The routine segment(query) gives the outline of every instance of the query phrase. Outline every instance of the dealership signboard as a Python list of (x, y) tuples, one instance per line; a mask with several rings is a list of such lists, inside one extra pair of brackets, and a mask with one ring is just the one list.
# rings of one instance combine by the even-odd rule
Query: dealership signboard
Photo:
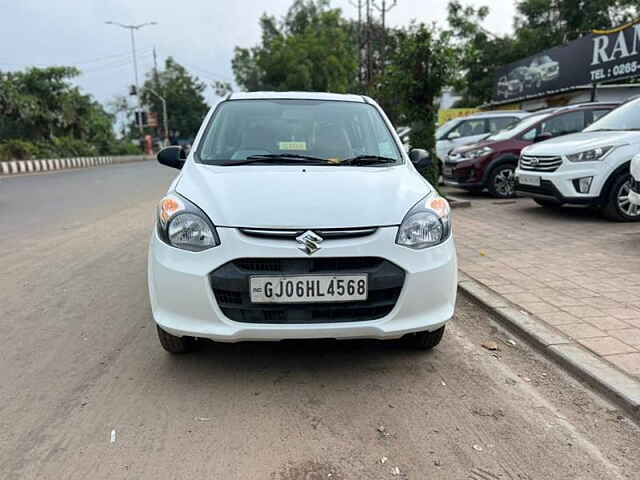
[(552, 48), (535, 55), (502, 67), (497, 74), (493, 101), (500, 102), (540, 96), (563, 91), (580, 85), (608, 82), (640, 75), (640, 20), (609, 31), (595, 31), (565, 45)]

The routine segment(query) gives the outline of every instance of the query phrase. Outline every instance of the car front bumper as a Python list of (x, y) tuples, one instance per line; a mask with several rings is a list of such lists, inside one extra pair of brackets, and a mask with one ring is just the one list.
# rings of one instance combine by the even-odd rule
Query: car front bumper
[(222, 312), (211, 285), (210, 274), (220, 267), (236, 259), (259, 258), (267, 259), (310, 258), (298, 248), (299, 244), (293, 240), (274, 239), (250, 237), (234, 228), (217, 228), (222, 245), (202, 252), (190, 252), (171, 247), (159, 239), (155, 230), (151, 237), (148, 260), (148, 279), (151, 304), (154, 320), (164, 330), (176, 336), (192, 336), (226, 342), (315, 338), (375, 338), (379, 339), (396, 338), (412, 332), (438, 329), (453, 316), (457, 290), (457, 263), (454, 241), (451, 237), (441, 245), (423, 250), (414, 250), (394, 244), (398, 227), (385, 227), (366, 237), (347, 239), (326, 239), (312, 258), (378, 257), (388, 261), (404, 270), (404, 281), (397, 301), (389, 313), (383, 317), (373, 320), (343, 321), (339, 323), (247, 323), (231, 320)]
[[(600, 193), (608, 175), (603, 175), (601, 164), (590, 166), (586, 163), (578, 166), (571, 165), (570, 168), (561, 168), (554, 172), (524, 170), (517, 168), (515, 173), (516, 179), (516, 191), (520, 196), (545, 199), (551, 199), (563, 203), (581, 205), (594, 205), (600, 203)], [(576, 189), (575, 180), (587, 177), (592, 177), (591, 184), (588, 192), (581, 193)], [(539, 177), (541, 185), (535, 186), (522, 184), (519, 178), (523, 175)]]

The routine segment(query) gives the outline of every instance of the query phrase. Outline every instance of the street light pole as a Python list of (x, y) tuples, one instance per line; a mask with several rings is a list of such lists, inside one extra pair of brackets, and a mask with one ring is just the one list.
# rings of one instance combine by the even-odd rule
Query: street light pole
[(156, 25), (158, 22), (148, 22), (140, 24), (124, 24), (112, 21), (105, 21), (106, 24), (118, 26), (125, 29), (129, 29), (130, 33), (133, 61), (135, 88), (137, 101), (138, 115), (136, 121), (138, 125), (141, 137), (143, 134), (143, 127), (141, 111), (142, 111), (141, 100), (139, 92), (137, 61), (135, 41), (134, 31), (140, 29), (145, 26)]

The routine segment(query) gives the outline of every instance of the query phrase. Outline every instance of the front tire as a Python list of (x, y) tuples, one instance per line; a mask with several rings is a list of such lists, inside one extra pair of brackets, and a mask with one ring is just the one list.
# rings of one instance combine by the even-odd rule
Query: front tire
[(640, 221), (640, 206), (632, 204), (629, 197), (631, 182), (631, 174), (620, 174), (614, 181), (607, 198), (603, 210), (604, 216), (610, 220), (620, 222), (627, 222)]
[(157, 332), (159, 340), (163, 348), (168, 352), (172, 354), (183, 354), (195, 350), (195, 340), (191, 337), (180, 337), (172, 335), (157, 326)]
[(503, 164), (497, 166), (492, 169), (488, 177), (488, 183), (487, 187), (491, 195), (496, 198), (501, 198), (503, 199), (515, 197), (515, 164)]
[(410, 347), (421, 350), (431, 350), (439, 344), (443, 336), (445, 330), (445, 326), (431, 332), (425, 331), (409, 334), (403, 338), (404, 344)]

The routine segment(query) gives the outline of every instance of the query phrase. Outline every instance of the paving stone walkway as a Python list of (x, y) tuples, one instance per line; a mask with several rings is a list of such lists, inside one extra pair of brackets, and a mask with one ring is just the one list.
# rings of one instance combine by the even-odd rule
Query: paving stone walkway
[(524, 311), (559, 330), (576, 342), (633, 376), (640, 379), (640, 223), (613, 223), (606, 220), (593, 210), (576, 207), (553, 209), (541, 208), (530, 199), (498, 200), (483, 196), (472, 196), (453, 189), (448, 191), (457, 198), (472, 200), (472, 207), (454, 210), (454, 232), (457, 244), (460, 270), (516, 304)]

